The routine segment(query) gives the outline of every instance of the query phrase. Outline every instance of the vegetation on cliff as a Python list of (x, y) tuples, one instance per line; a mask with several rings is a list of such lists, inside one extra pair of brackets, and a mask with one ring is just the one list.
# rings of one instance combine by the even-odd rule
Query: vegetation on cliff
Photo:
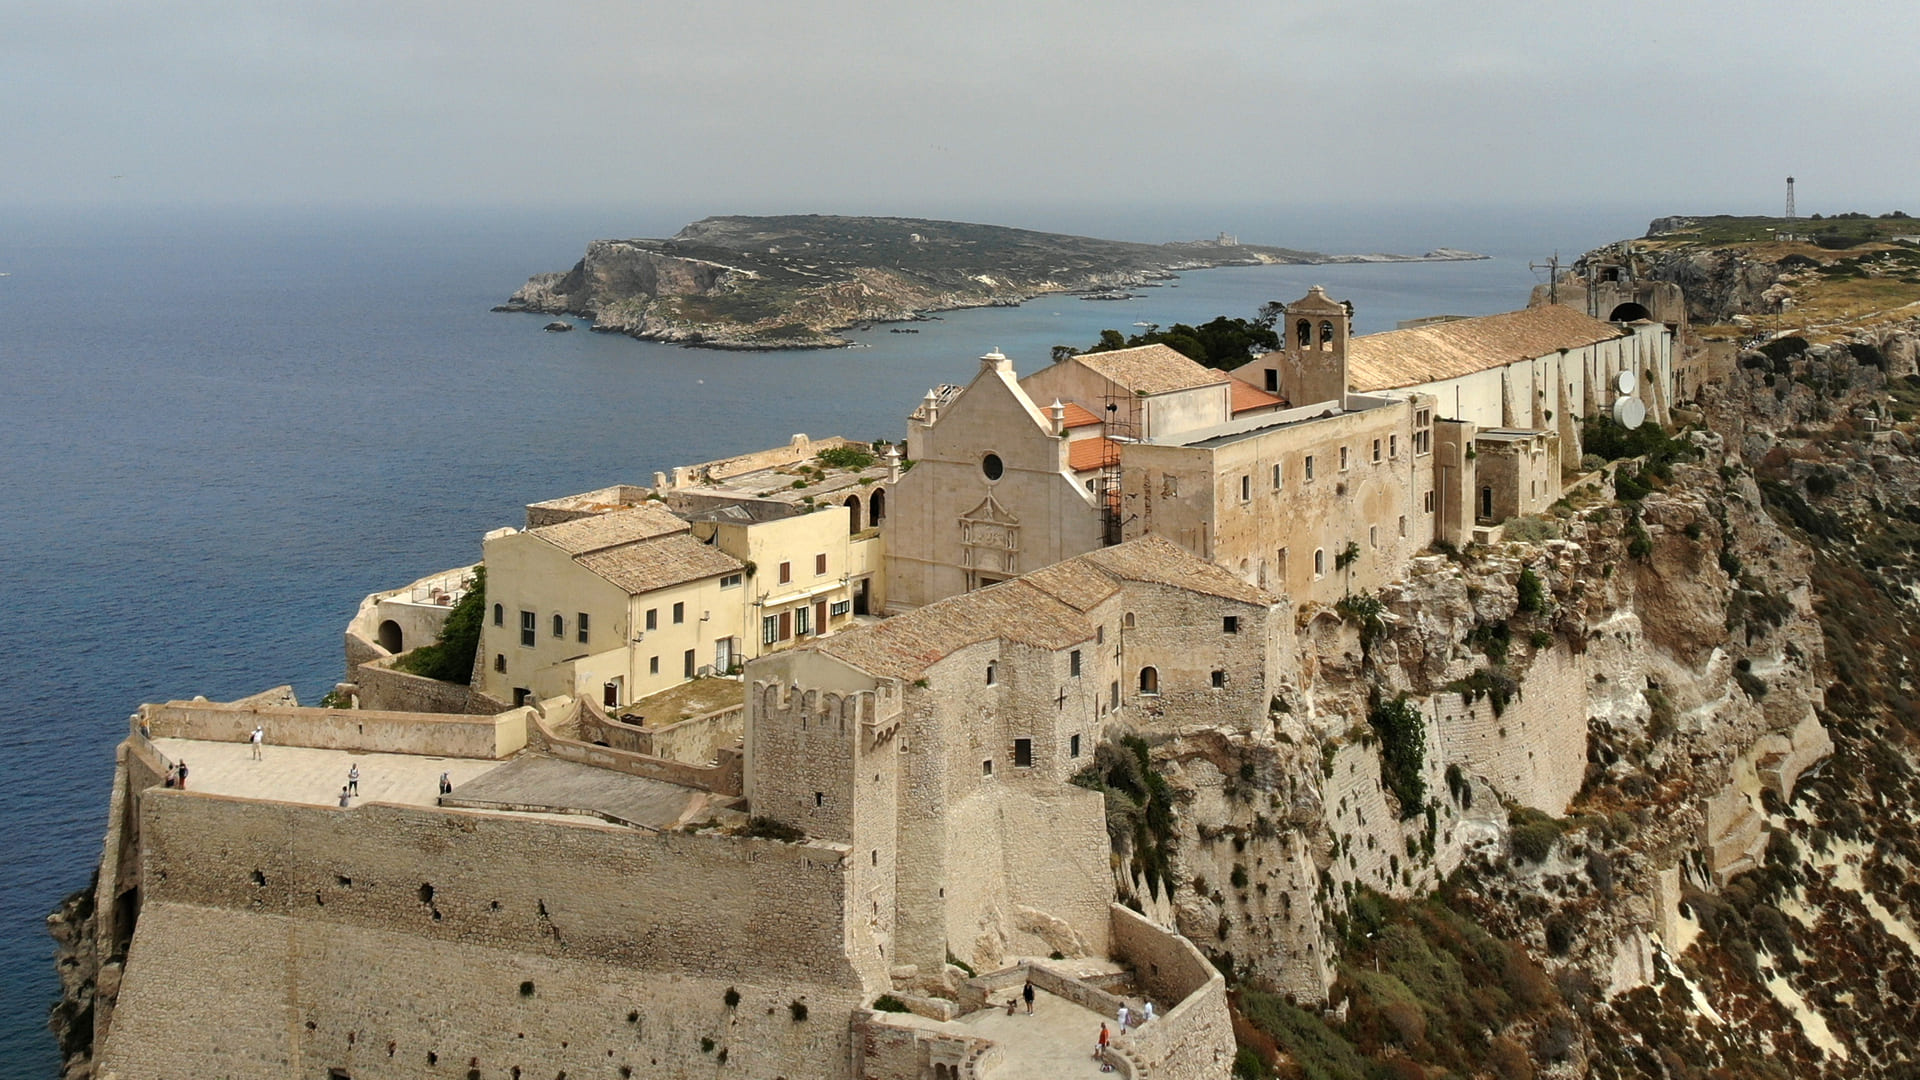
[(400, 656), (393, 665), (398, 669), (437, 680), (465, 685), (471, 682), (473, 664), (482, 631), (482, 622), (485, 609), (485, 568), (483, 564), (475, 568), (473, 581), (468, 590), (450, 611), (435, 642), (415, 649)]

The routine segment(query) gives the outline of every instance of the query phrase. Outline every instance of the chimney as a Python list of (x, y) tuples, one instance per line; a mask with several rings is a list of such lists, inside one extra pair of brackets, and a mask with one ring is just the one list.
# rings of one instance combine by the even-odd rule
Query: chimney
[(931, 425), (937, 422), (939, 409), (935, 390), (929, 389), (923, 400), (921, 409), (924, 423)]
[(885, 459), (888, 469), (888, 483), (895, 483), (900, 479), (901, 471), (901, 457), (898, 446), (890, 443), (885, 455)]
[(1052, 434), (1057, 437), (1063, 435), (1065, 428), (1065, 407), (1057, 397), (1048, 408), (1051, 421)]

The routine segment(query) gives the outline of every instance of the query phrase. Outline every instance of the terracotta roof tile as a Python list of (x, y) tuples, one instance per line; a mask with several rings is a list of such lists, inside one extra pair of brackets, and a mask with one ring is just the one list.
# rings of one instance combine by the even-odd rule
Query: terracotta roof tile
[(1119, 455), (1119, 445), (1112, 440), (1098, 436), (1069, 442), (1069, 467), (1075, 471), (1087, 471), (1099, 469), (1105, 465), (1117, 462)]
[(1218, 384), (1229, 378), (1224, 372), (1201, 365), (1166, 345), (1154, 344), (1111, 351), (1082, 354), (1075, 358), (1090, 369), (1112, 380), (1127, 390), (1138, 393), (1155, 394)]
[(1358, 337), (1349, 342), (1349, 373), (1352, 389), (1362, 393), (1410, 386), (1461, 376), (1566, 349), (1577, 348), (1622, 336), (1620, 328), (1563, 305), (1551, 305)]
[(1277, 407), (1285, 403), (1281, 399), (1239, 379), (1233, 379), (1231, 385), (1232, 399), (1231, 404), (1232, 414), (1237, 415), (1258, 409)]
[(743, 569), (743, 564), (720, 550), (694, 539), (690, 534), (681, 533), (656, 537), (575, 557), (578, 564), (633, 595)]
[(1064, 426), (1069, 429), (1094, 425), (1101, 423), (1100, 418), (1092, 412), (1076, 403), (1066, 402), (1064, 406)]
[(1115, 547), (1100, 549), (1079, 557), (1120, 579), (1164, 584), (1204, 594), (1255, 604), (1266, 604), (1272, 601), (1266, 593), (1211, 562), (1198, 558), (1170, 541), (1158, 536), (1146, 536)]
[(575, 519), (529, 530), (530, 535), (536, 536), (573, 555), (579, 555), (641, 540), (687, 530), (688, 524), (659, 504), (642, 504), (630, 508)]
[(1024, 575), (1020, 580), (1079, 612), (1086, 612), (1117, 592), (1118, 587), (1112, 575), (1081, 559), (1070, 559)]

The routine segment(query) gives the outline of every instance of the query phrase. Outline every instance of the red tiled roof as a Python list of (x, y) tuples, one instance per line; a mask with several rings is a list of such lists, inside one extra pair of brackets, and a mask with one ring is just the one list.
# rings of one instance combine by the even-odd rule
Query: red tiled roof
[(1232, 398), (1231, 403), (1232, 414), (1237, 415), (1249, 411), (1283, 405), (1283, 400), (1248, 383), (1236, 378), (1231, 383)]
[(1064, 406), (1064, 426), (1069, 429), (1089, 426), (1101, 423), (1100, 419), (1097, 415), (1076, 403), (1066, 402)]
[(1075, 471), (1090, 471), (1118, 461), (1120, 447), (1114, 441), (1103, 437), (1095, 437), (1069, 442), (1069, 467)]

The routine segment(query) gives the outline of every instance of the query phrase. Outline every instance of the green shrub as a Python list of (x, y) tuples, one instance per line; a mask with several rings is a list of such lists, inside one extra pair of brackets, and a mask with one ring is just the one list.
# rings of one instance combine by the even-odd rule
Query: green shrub
[(876, 998), (872, 1006), (877, 1011), (897, 1013), (906, 1013), (911, 1011), (907, 1003), (890, 993), (883, 993)]
[(1292, 1058), (1305, 1080), (1363, 1080), (1371, 1074), (1368, 1065), (1351, 1043), (1318, 1016), (1290, 1004), (1278, 995), (1244, 988), (1240, 993), (1240, 1010), (1249, 1022), (1276, 1041)]
[(1521, 807), (1510, 811), (1509, 818), (1513, 855), (1518, 860), (1536, 863), (1544, 862), (1563, 832), (1562, 823), (1537, 810)]
[(853, 471), (863, 470), (872, 467), (876, 462), (875, 452), (867, 447), (856, 445), (848, 445), (829, 448), (816, 454), (816, 458), (826, 466)]
[(1520, 612), (1535, 613), (1544, 611), (1546, 607), (1545, 597), (1546, 591), (1540, 578), (1529, 568), (1523, 568), (1517, 581), (1517, 607)]
[(1381, 781), (1399, 799), (1401, 820), (1406, 820), (1419, 814), (1425, 799), (1424, 760), (1424, 716), (1404, 693), (1390, 701), (1377, 701), (1369, 713), (1370, 725), (1381, 740)]
[(761, 838), (792, 843), (806, 840), (806, 833), (798, 827), (764, 816), (755, 816), (750, 818), (746, 826), (739, 831), (740, 836)]
[(449, 612), (436, 642), (405, 653), (393, 664), (396, 669), (436, 680), (464, 685), (470, 684), (474, 659), (479, 643), (486, 604), (485, 569), (484, 565), (475, 568), (473, 584)]

